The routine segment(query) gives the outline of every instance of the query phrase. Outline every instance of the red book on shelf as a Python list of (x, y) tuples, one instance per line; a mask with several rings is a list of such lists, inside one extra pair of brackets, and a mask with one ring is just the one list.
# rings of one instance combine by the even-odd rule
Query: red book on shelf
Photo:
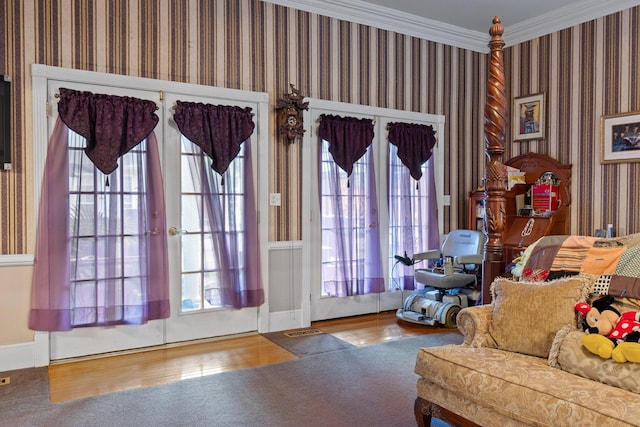
[(534, 184), (532, 187), (532, 207), (535, 212), (539, 213), (543, 213), (551, 211), (555, 211), (559, 208), (560, 201), (558, 197), (559, 191), (559, 186), (550, 184)]

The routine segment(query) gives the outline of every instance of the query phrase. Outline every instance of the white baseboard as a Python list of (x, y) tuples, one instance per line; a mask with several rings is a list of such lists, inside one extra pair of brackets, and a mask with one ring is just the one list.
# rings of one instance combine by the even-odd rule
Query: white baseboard
[(34, 358), (34, 342), (25, 343), (0, 346), (0, 371), (9, 371), (35, 367)]
[(311, 323), (307, 322), (304, 322), (302, 310), (288, 310), (286, 311), (269, 313), (269, 331), (265, 332), (271, 332), (294, 329), (309, 327)]
[(48, 333), (44, 333), (36, 332), (34, 336), (34, 341), (30, 342), (0, 346), (0, 372), (45, 366), (49, 366), (49, 346)]

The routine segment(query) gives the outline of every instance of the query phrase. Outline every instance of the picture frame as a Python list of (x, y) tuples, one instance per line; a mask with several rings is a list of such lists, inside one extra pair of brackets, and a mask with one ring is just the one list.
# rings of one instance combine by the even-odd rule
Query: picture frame
[(601, 163), (640, 162), (640, 112), (630, 112), (619, 114), (606, 116), (602, 116), (601, 121)]
[(521, 141), (535, 139), (542, 139), (545, 137), (546, 125), (546, 116), (545, 97), (544, 92), (527, 96), (514, 98), (513, 107), (512, 123), (513, 129), (513, 141)]

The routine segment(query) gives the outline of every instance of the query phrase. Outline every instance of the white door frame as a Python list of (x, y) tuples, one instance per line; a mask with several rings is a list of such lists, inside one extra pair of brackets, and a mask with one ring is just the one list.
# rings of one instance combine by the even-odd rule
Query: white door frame
[[(252, 154), (258, 163), (258, 174), (256, 184), (258, 215), (261, 219), (258, 224), (261, 264), (261, 274), (265, 297), (265, 303), (258, 308), (258, 332), (268, 331), (269, 327), (269, 314), (268, 293), (269, 287), (267, 270), (268, 248), (268, 167), (269, 97), (267, 93), (253, 92), (144, 78), (63, 68), (32, 63), (33, 140), (34, 218), (34, 227), (37, 221), (42, 180), (49, 137), (48, 124), (48, 117), (50, 110), (55, 104), (48, 99), (48, 80), (55, 80), (104, 86), (106, 88), (113, 87), (157, 91), (162, 99), (163, 92), (169, 92), (195, 96), (210, 96), (220, 99), (229, 99), (238, 101), (257, 102), (258, 108), (255, 112), (258, 150)], [(34, 357), (39, 362), (51, 360), (49, 346), (40, 345), (45, 340), (50, 341), (49, 333), (37, 331), (36, 336), (38, 343)]]
[[(437, 144), (434, 153), (438, 212), (442, 212), (444, 201), (444, 175), (442, 157), (443, 149), (445, 116), (330, 101), (311, 98), (305, 98), (309, 103), (309, 110), (304, 112), (305, 132), (303, 142), (303, 175), (302, 208), (302, 237), (303, 241), (302, 266), (302, 295), (310, 295), (303, 299), (303, 313), (304, 321), (308, 322), (325, 318), (328, 314), (324, 308), (313, 307), (314, 297), (320, 285), (321, 270), (319, 261), (321, 257), (318, 232), (315, 228), (319, 220), (319, 214), (316, 210), (318, 197), (317, 180), (317, 125), (314, 121), (319, 113), (331, 114), (343, 116), (370, 117), (376, 121), (375, 126), (376, 138), (381, 135), (386, 135), (386, 130), (382, 126), (382, 121), (407, 121), (432, 125), (436, 133)], [(404, 296), (395, 292), (386, 292), (375, 296), (371, 295), (360, 295), (354, 300), (363, 302), (376, 298), (379, 312), (402, 306)], [(386, 188), (384, 184), (386, 175), (386, 150), (377, 150), (374, 155), (377, 176), (382, 178), (377, 182), (379, 206), (386, 196)], [(349, 307), (346, 301), (336, 301), (330, 309), (329, 315), (337, 317), (358, 314)], [(387, 229), (388, 213), (380, 208), (379, 222), (383, 228)], [(388, 285), (389, 272), (385, 261), (382, 266), (386, 285)], [(443, 215), (438, 215), (439, 233), (443, 234), (444, 226)], [(382, 248), (388, 247), (388, 235), (382, 237)], [(384, 260), (387, 254), (381, 254)]]

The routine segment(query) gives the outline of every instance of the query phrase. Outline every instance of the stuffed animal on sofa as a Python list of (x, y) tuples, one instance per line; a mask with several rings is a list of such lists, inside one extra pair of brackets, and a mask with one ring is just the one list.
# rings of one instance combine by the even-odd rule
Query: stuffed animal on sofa
[(588, 351), (606, 359), (612, 359), (617, 362), (631, 362), (640, 363), (640, 312), (632, 311), (621, 313), (612, 305), (615, 300), (613, 296), (607, 295), (594, 301), (592, 306), (585, 302), (576, 303), (576, 308), (584, 317), (582, 325), (586, 335), (582, 337), (582, 344)]

